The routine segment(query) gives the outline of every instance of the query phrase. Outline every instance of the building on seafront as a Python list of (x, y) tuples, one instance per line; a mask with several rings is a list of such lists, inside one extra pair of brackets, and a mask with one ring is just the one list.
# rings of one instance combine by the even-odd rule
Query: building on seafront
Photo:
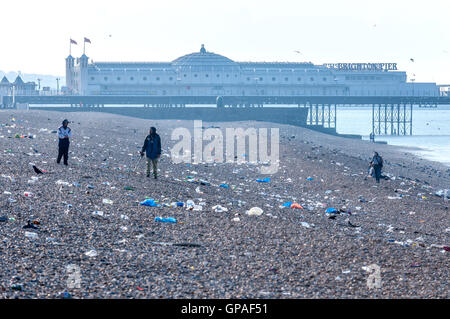
[(170, 62), (93, 62), (84, 54), (76, 59), (70, 55), (66, 58), (66, 86), (64, 90), (67, 94), (82, 95), (141, 95), (164, 96), (325, 96), (439, 96), (439, 89), (435, 83), (407, 82), (406, 72), (397, 70), (397, 63), (340, 63), (317, 65), (310, 62), (237, 62), (219, 54), (207, 51), (202, 44), (200, 51), (182, 56)]
[(2, 104), (2, 100), (3, 96), (24, 95), (22, 96), (37, 95), (40, 93), (36, 89), (36, 84), (33, 82), (24, 82), (18, 74), (14, 82), (10, 82), (5, 75), (0, 82), (0, 105)]

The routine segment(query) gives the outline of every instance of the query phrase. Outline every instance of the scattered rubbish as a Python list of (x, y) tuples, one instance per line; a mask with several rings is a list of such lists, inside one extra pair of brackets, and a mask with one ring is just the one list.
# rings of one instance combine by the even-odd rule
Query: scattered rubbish
[(195, 191), (197, 192), (195, 193), (203, 194), (202, 190), (201, 192), (199, 185), (198, 187), (196, 187)]
[(27, 237), (27, 238), (35, 240), (39, 238), (38, 234), (37, 234), (33, 232), (31, 232), (25, 231), (25, 237)]
[(27, 181), (28, 184), (32, 184), (36, 183), (39, 179), (39, 178), (34, 176), (32, 177), (31, 178), (31, 179)]
[(60, 180), (59, 180), (55, 182), (57, 185), (70, 186), (71, 186), (71, 184), (67, 182)]
[(241, 221), (240, 220), (240, 218), (238, 217), (236, 217), (232, 219), (232, 221), (237, 222)]
[(290, 207), (291, 208), (299, 209), (303, 209), (303, 208), (300, 204), (296, 203), (292, 203)]
[(227, 208), (220, 205), (215, 205), (217, 206), (213, 206), (212, 208), (215, 212), (219, 212), (219, 213), (223, 212), (227, 212), (228, 210)]
[(229, 188), (229, 185), (227, 184), (220, 184), (219, 187), (225, 188)]
[(257, 207), (252, 207), (250, 210), (246, 211), (246, 214), (250, 216), (259, 216), (263, 214), (263, 210), (261, 208)]
[(301, 222), (301, 224), (303, 227), (310, 228), (313, 226), (306, 222)]
[(125, 185), (124, 190), (130, 191), (134, 191), (135, 189), (135, 188), (130, 186), (126, 186)]
[(28, 192), (24, 192), (24, 196), (27, 197), (31, 198), (35, 196), (34, 193), (30, 192), (26, 191)]
[(67, 292), (63, 292), (61, 296), (63, 299), (70, 299), (72, 298), (71, 294)]
[(157, 207), (161, 207), (161, 205), (157, 204), (154, 199), (147, 199), (139, 204), (142, 206)]
[(306, 180), (311, 181), (315, 180), (313, 179), (315, 178), (309, 177), (307, 178), (306, 179)]
[(185, 247), (201, 247), (201, 245), (200, 244), (192, 243), (182, 242), (184, 243), (175, 243), (171, 244), (174, 246)]
[(102, 217), (104, 216), (104, 212), (102, 211), (95, 211), (91, 214), (95, 216), (93, 217)]
[(13, 284), (11, 287), (12, 290), (23, 291), (23, 285), (19, 284)]
[(355, 225), (350, 222), (350, 220), (347, 221), (349, 226), (352, 227), (356, 228), (361, 227), (356, 225)]
[(102, 202), (103, 204), (107, 204), (112, 205), (113, 203), (113, 201), (109, 199), (103, 199)]
[(442, 189), (440, 190), (439, 190), (435, 192), (435, 196), (436, 196), (446, 199), (450, 199), (450, 190), (448, 189)]
[(201, 245), (196, 243), (183, 242), (179, 243), (169, 242), (152, 242), (152, 244), (166, 246), (170, 246), (187, 247), (201, 247)]
[(36, 225), (35, 227), (36, 223), (33, 222), (33, 224), (29, 219), (27, 222), (27, 225), (23, 226), (23, 229), (37, 229), (35, 230), (39, 229)]
[(96, 250), (95, 249), (91, 249), (93, 250), (90, 250), (86, 252), (85, 253), (86, 256), (91, 257), (96, 257), (98, 254)]
[(258, 179), (255, 181), (260, 182), (269, 183), (271, 180), (271, 178), (269, 177), (262, 179)]
[(165, 218), (159, 217), (157, 217), (153, 220), (157, 222), (173, 223), (177, 223), (177, 219), (176, 219), (172, 217)]

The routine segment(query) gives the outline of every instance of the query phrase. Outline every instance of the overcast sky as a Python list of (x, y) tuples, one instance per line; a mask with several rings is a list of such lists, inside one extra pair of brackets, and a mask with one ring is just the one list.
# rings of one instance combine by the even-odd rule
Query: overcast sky
[(450, 84), (450, 0), (379, 0), (375, 1), (357, 0), (275, 0), (167, 0), (151, 1), (80, 0), (74, 1), (52, 0), (2, 1), (0, 20), (2, 28), (0, 32), (0, 70), (59, 75), (65, 75), (64, 58), (69, 54), (69, 38), (76, 40), (79, 46), (72, 46), (72, 56), (82, 55), (83, 37), (90, 38), (92, 45), (87, 44), (86, 54), (95, 61), (170, 61), (182, 55), (199, 50), (203, 42), (208, 51), (218, 53), (237, 61), (310, 61), (316, 64), (336, 62), (394, 62), (411, 77), (415, 74), (416, 81), (429, 81)]

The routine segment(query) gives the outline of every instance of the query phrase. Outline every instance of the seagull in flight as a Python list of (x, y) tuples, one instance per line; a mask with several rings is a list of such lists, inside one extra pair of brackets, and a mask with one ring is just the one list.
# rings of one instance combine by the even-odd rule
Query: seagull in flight
[(296, 50), (293, 51), (297, 53), (299, 54), (302, 54), (300, 51)]
[(414, 62), (414, 59), (412, 58), (409, 59), (411, 60), (409, 61)]

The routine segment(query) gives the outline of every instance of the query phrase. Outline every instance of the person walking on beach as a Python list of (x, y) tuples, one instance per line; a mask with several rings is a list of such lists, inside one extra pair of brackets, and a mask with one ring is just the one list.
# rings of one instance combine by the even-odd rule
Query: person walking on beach
[(144, 144), (140, 153), (141, 157), (143, 157), (145, 152), (147, 159), (147, 177), (150, 177), (150, 170), (151, 170), (150, 166), (153, 165), (153, 174), (155, 179), (157, 179), (157, 164), (161, 154), (161, 141), (160, 136), (156, 132), (156, 127), (151, 127), (148, 135), (145, 140)]
[(374, 155), (371, 162), (372, 167), (373, 167), (376, 180), (377, 183), (381, 182), (380, 181), (381, 176), (381, 172), (383, 165), (383, 160), (381, 156), (376, 152), (374, 152)]
[(70, 138), (72, 137), (72, 133), (70, 128), (68, 127), (69, 121), (66, 119), (63, 120), (62, 125), (58, 130), (59, 144), (59, 150), (57, 159), (57, 163), (59, 164), (61, 160), (61, 159), (64, 155), (64, 165), (68, 166), (68, 154), (70, 142)]

